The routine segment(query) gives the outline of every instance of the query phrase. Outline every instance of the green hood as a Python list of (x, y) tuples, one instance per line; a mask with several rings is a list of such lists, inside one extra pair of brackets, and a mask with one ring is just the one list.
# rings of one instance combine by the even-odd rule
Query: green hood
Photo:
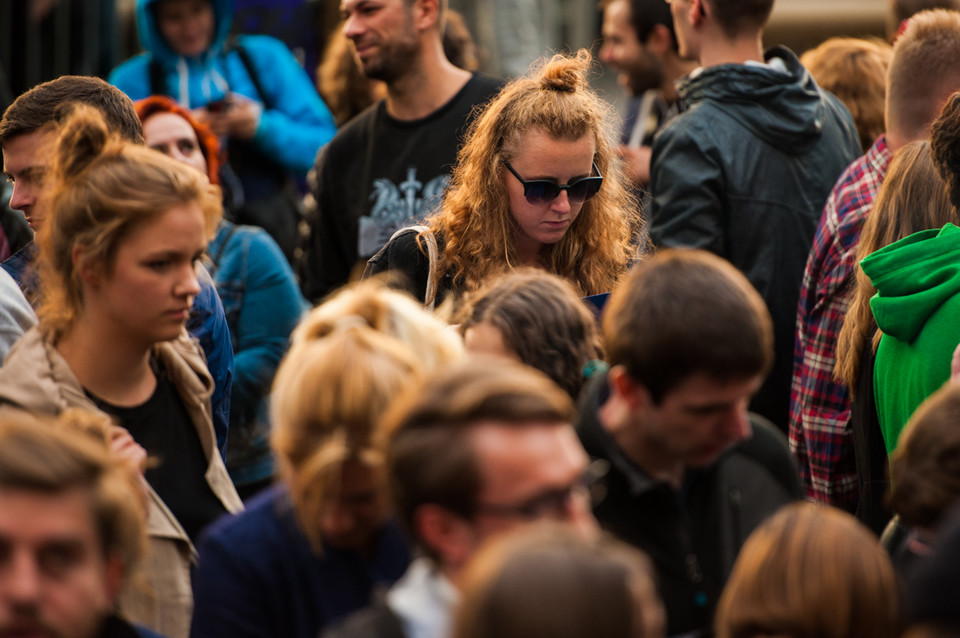
[(948, 223), (942, 229), (921, 231), (902, 239), (871, 254), (861, 262), (862, 269), (870, 279), (877, 291), (870, 303), (877, 324), (882, 332), (906, 343), (912, 342), (933, 313), (948, 299), (960, 292), (960, 228)]

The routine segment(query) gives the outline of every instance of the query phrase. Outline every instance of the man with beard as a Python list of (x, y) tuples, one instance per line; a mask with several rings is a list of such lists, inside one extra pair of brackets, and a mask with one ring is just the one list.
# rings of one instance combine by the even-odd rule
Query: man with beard
[(620, 84), (631, 97), (624, 119), (624, 126), (620, 151), (631, 179), (639, 186), (646, 186), (649, 180), (651, 146), (654, 135), (678, 110), (675, 81), (694, 69), (695, 63), (679, 57), (670, 6), (661, 0), (603, 0), (600, 5), (603, 10), (603, 42), (599, 54), (602, 61), (619, 73), (618, 78)]
[(349, 122), (317, 156), (315, 196), (317, 209), (312, 217), (300, 273), (305, 296), (314, 302), (348, 280), (353, 270), (386, 243), (395, 230), (416, 222), (439, 203), (475, 105), (485, 102), (499, 90), (499, 81), (457, 68), (444, 56), (442, 37), (447, 0), (342, 0), (343, 29), (365, 74), (386, 83), (388, 96)]

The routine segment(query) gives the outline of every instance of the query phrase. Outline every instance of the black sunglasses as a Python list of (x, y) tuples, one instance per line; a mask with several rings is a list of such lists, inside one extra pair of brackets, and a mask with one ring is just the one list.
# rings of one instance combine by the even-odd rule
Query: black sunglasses
[(553, 201), (563, 191), (567, 191), (568, 197), (571, 203), (580, 203), (589, 199), (596, 195), (603, 183), (603, 178), (595, 162), (592, 163), (592, 168), (596, 175), (577, 179), (563, 186), (549, 180), (526, 180), (521, 177), (508, 161), (503, 160), (504, 164), (522, 185), (524, 189), (524, 197), (530, 204), (538, 205)]

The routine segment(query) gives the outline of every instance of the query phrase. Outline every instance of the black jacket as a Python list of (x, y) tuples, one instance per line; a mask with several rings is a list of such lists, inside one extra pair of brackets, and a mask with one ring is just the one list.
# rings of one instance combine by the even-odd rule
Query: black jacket
[(603, 528), (647, 553), (657, 568), (660, 591), (668, 613), (668, 636), (708, 629), (712, 622), (713, 611), (741, 546), (751, 532), (766, 518), (784, 505), (802, 497), (803, 493), (794, 460), (782, 435), (761, 417), (752, 414), (753, 436), (727, 452), (706, 468), (688, 470), (681, 491), (652, 478), (627, 458), (597, 419), (597, 412), (608, 396), (606, 376), (591, 380), (582, 397), (578, 433), (591, 458), (607, 460), (606, 496), (594, 506), (594, 512)]

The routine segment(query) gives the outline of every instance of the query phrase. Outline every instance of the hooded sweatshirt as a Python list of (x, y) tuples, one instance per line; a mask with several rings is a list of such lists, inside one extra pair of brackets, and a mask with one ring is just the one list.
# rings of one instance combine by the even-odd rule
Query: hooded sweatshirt
[[(187, 108), (198, 108), (223, 99), (232, 92), (263, 103), (236, 49), (227, 45), (233, 17), (233, 0), (210, 0), (214, 10), (214, 33), (212, 43), (206, 52), (194, 58), (184, 58), (171, 49), (160, 34), (155, 21), (155, 6), (162, 0), (137, 0), (138, 33), (145, 52), (121, 64), (110, 73), (108, 80), (136, 101), (152, 94), (150, 62), (155, 59), (160, 65), (164, 92)], [(333, 117), (317, 93), (310, 79), (284, 43), (270, 36), (258, 35), (236, 36), (236, 44), (248, 52), (268, 102), (253, 140), (254, 146), (275, 163), (301, 176), (311, 168), (317, 152), (336, 132)]]
[(795, 322), (801, 279), (816, 227), (828, 195), (842, 171), (862, 153), (852, 116), (836, 97), (821, 89), (791, 51), (778, 46), (766, 52), (766, 63), (728, 64), (699, 69), (681, 80), (677, 89), (684, 109), (654, 139), (651, 169), (651, 238), (658, 247), (686, 246), (706, 249), (726, 259), (743, 272), (764, 298), (773, 320), (775, 337), (775, 362), (770, 376), (750, 407), (786, 431), (795, 333)]
[(882, 336), (877, 352), (874, 373), (874, 386), (877, 412), (888, 454), (896, 448), (900, 433), (917, 407), (949, 378), (952, 354), (960, 339), (960, 229), (949, 223), (942, 228), (918, 232), (874, 252), (860, 263), (877, 291), (871, 301), (871, 308)]

